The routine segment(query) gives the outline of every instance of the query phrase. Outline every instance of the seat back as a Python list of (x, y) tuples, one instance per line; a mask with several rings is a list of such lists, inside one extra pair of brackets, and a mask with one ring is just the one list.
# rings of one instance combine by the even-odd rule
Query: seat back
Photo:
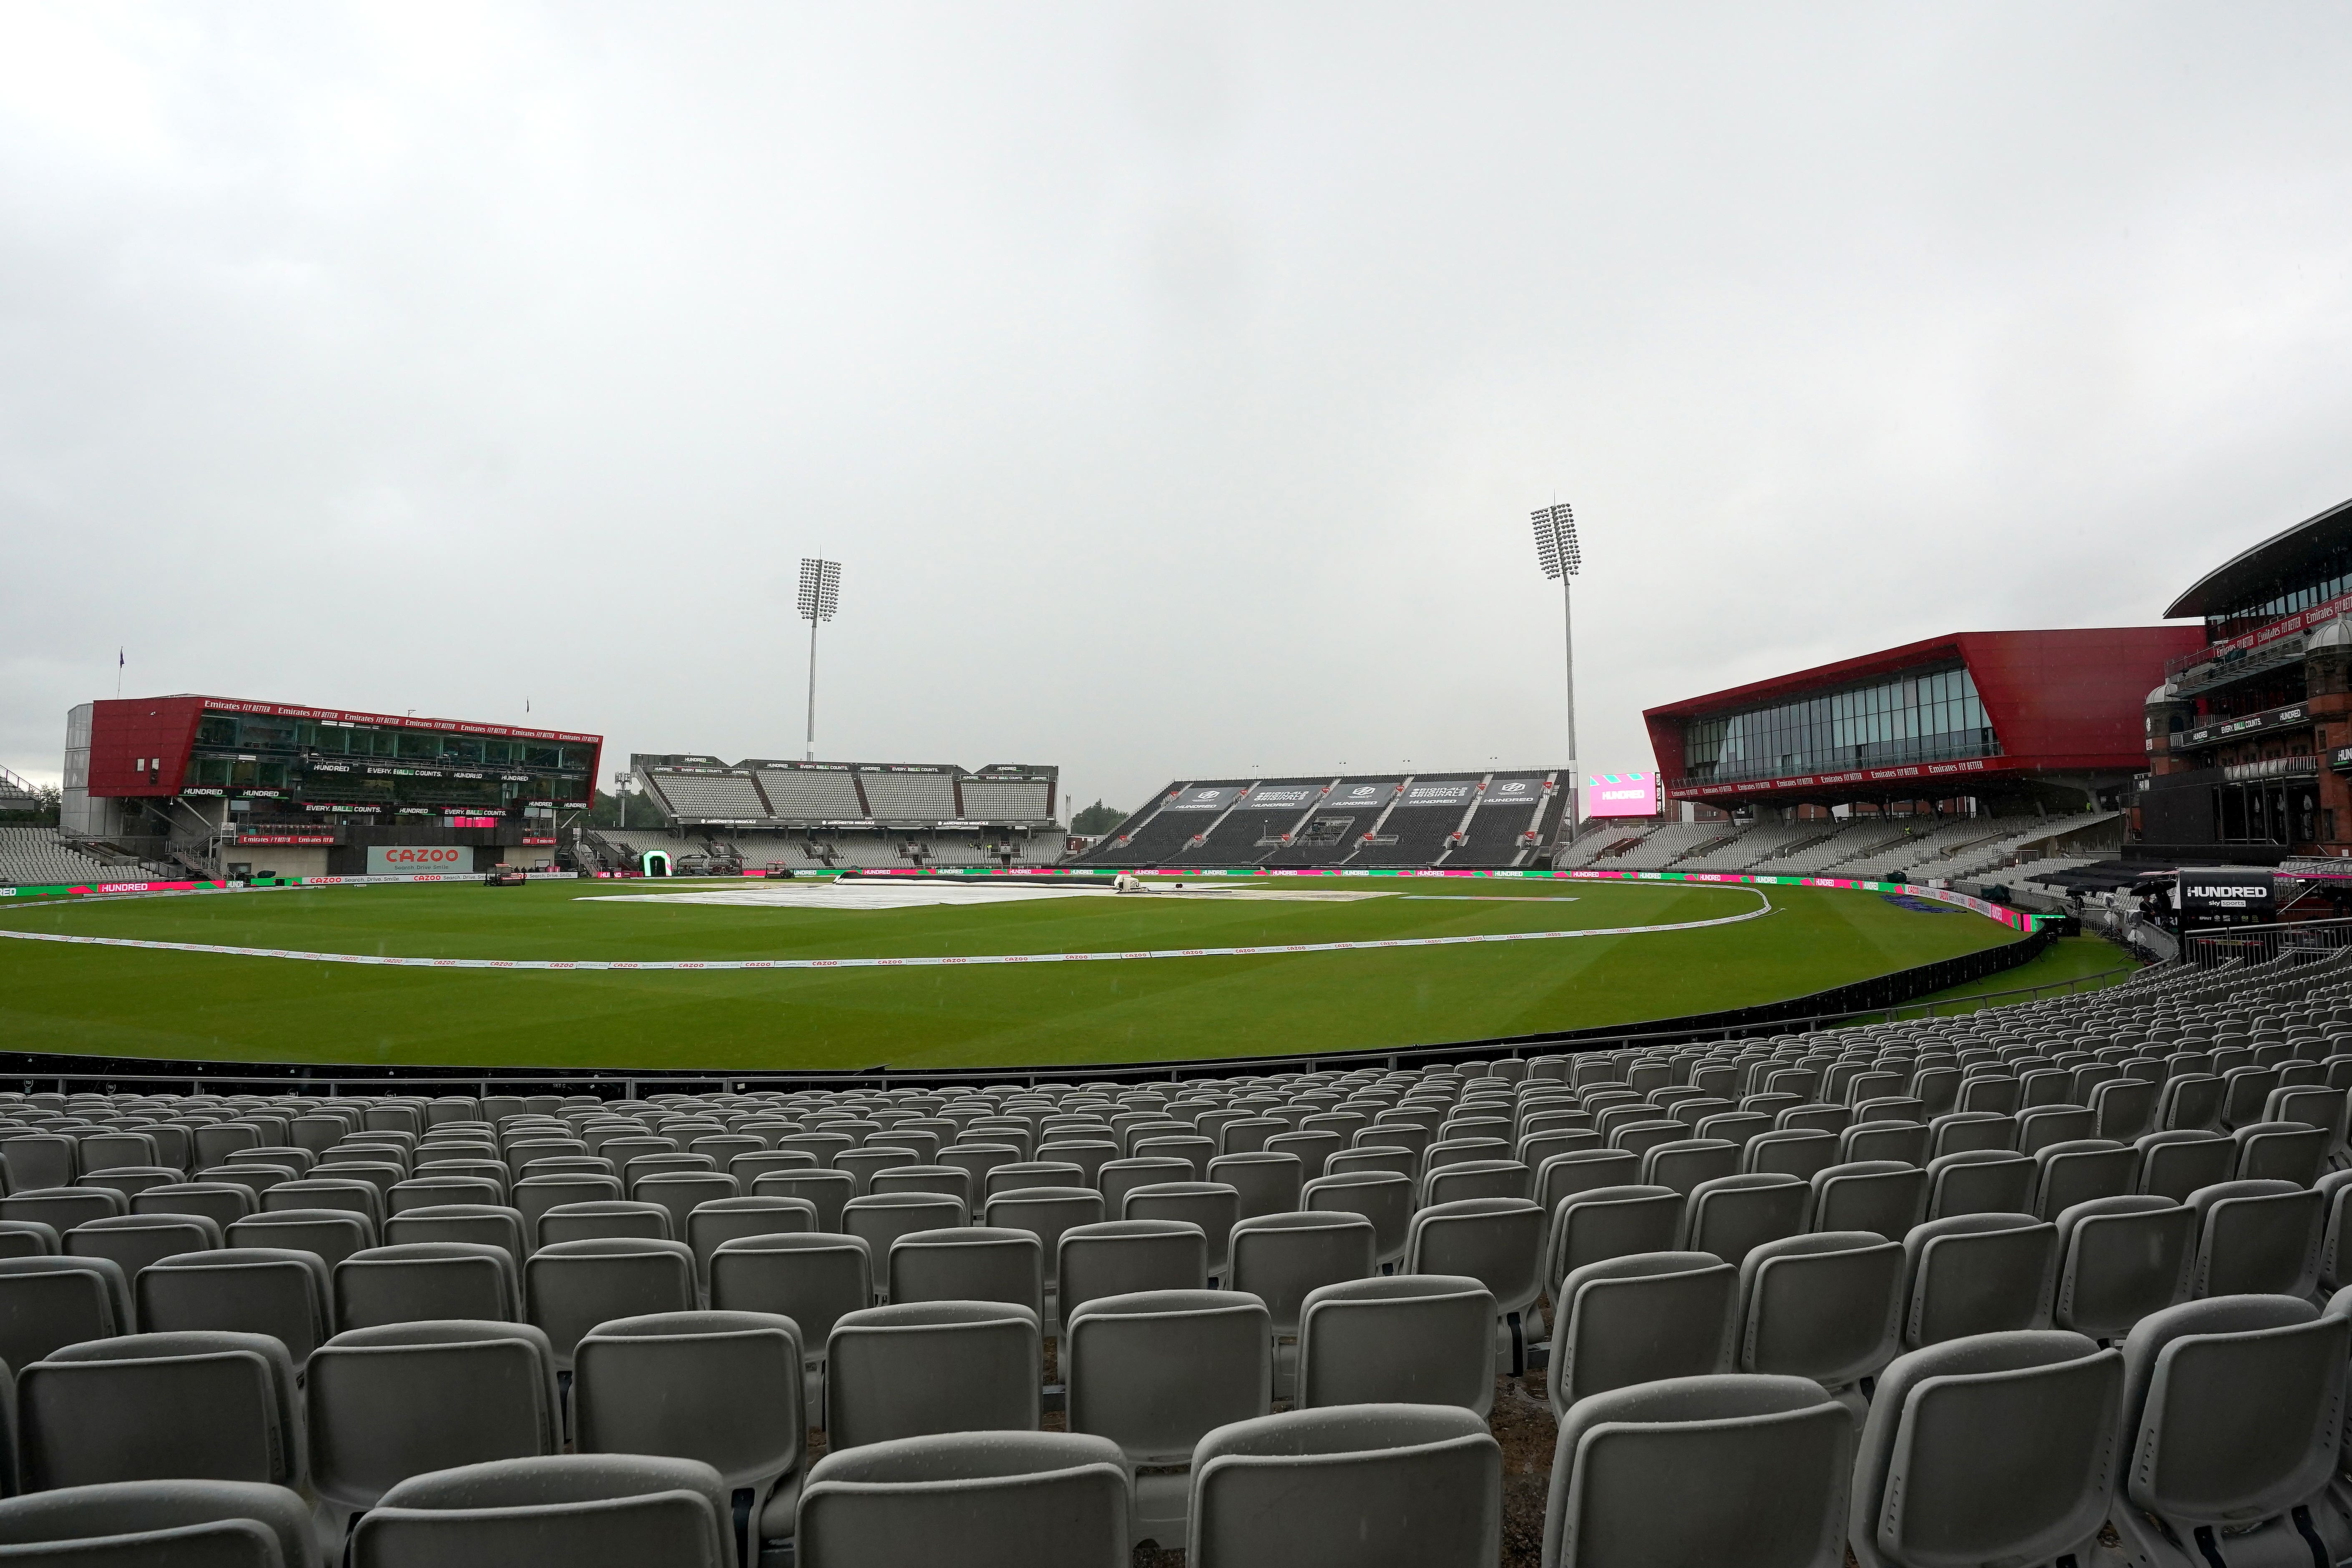
[(1683, 1250), (1711, 1253), (1736, 1266), (1756, 1247), (1801, 1233), (1811, 1196), (1810, 1184), (1790, 1173), (1759, 1173), (1722, 1176), (1698, 1184), (1686, 1196), (1679, 1245)]
[(173, 1568), (317, 1568), (319, 1555), (310, 1506), (298, 1493), (271, 1483), (178, 1479), (105, 1483), (48, 1490), (0, 1500), (0, 1561), (86, 1564), (92, 1568), (137, 1568), (167, 1563)]
[(1264, 1302), (1237, 1291), (1182, 1290), (1148, 1292), (1095, 1299), (1073, 1310), (1065, 1325), (1061, 1368), (1067, 1384), (1068, 1429), (1109, 1437), (1135, 1465), (1186, 1465), (1199, 1438), (1218, 1426), (1268, 1413), (1274, 1368), (1271, 1321)]
[(827, 1347), (826, 1428), (835, 1449), (875, 1441), (943, 1432), (1037, 1428), (1042, 1399), (1042, 1347), (1038, 1318), (1025, 1308), (1001, 1303), (933, 1302), (874, 1307), (845, 1314), (834, 1323)]
[(357, 1251), (377, 1244), (377, 1229), (366, 1215), (345, 1210), (299, 1209), (257, 1214), (230, 1225), (226, 1240), (231, 1247), (289, 1249), (312, 1252), (329, 1267)]
[(223, 1242), (221, 1227), (208, 1217), (180, 1215), (121, 1215), (86, 1222), (63, 1234), (62, 1242), (66, 1256), (110, 1258), (121, 1266), (127, 1279), (134, 1280), (142, 1269), (164, 1258), (217, 1248)]
[(1496, 1364), (1496, 1300), (1480, 1279), (1465, 1276), (1405, 1274), (1339, 1282), (1317, 1288), (1305, 1298), (1299, 1321), (1297, 1398), (1298, 1408), (1360, 1404), (1453, 1404), (1485, 1416), (1492, 1406)]
[(1927, 1173), (1923, 1169), (1895, 1161), (1859, 1161), (1825, 1168), (1812, 1178), (1813, 1199), (1807, 1228), (1819, 1231), (1871, 1231), (1892, 1239), (1899, 1238), (1923, 1219), (1927, 1197)]
[(1377, 1238), (1371, 1222), (1358, 1215), (1328, 1211), (1304, 1211), (1293, 1214), (1266, 1215), (1236, 1223), (1233, 1230), (1229, 1288), (1256, 1295), (1266, 1304), (1276, 1335), (1294, 1335), (1306, 1295), (1318, 1286), (1374, 1274)]
[(2326, 1199), (2320, 1193), (2278, 1181), (2230, 1181), (2201, 1188), (2189, 1195), (2188, 1205), (2198, 1216), (2199, 1227), (2190, 1283), (2190, 1295), (2200, 1298), (2248, 1294), (2308, 1295), (2315, 1286)]
[(1623, 1184), (1577, 1192), (1561, 1198), (1551, 1213), (1546, 1252), (1546, 1279), (1557, 1301), (1559, 1282), (1579, 1267), (1611, 1258), (1673, 1249), (1680, 1238), (1684, 1205), (1682, 1195), (1666, 1187)]
[(1546, 1236), (1546, 1215), (1532, 1201), (1513, 1197), (1486, 1197), (1463, 1200), (1425, 1207), (1412, 1216), (1404, 1268), (1405, 1274), (1462, 1276), (1477, 1279), (1494, 1295), (1501, 1313), (1522, 1312), (1533, 1305), (1542, 1289), (1541, 1266)]
[(335, 1321), (342, 1329), (365, 1328), (393, 1323), (455, 1319), (512, 1321), (520, 1319), (520, 1293), (514, 1259), (504, 1248), (481, 1243), (433, 1241), (398, 1244), (361, 1250), (335, 1265), (331, 1274)]
[(135, 1328), (126, 1279), (119, 1264), (104, 1258), (35, 1256), (0, 1258), (0, 1363), (18, 1369), (47, 1358), (62, 1346), (133, 1332)]
[(1015, 1303), (1042, 1317), (1045, 1308), (1043, 1247), (1036, 1236), (1027, 1231), (975, 1226), (961, 1226), (914, 1232), (898, 1237), (888, 1248), (886, 1277), (887, 1295), (892, 1302), (959, 1300)]
[(804, 1357), (822, 1360), (833, 1327), (843, 1315), (869, 1307), (874, 1301), (874, 1276), (870, 1250), (861, 1238), (818, 1232), (763, 1235), (729, 1239), (713, 1250), (710, 1266), (710, 1295), (713, 1309), (787, 1316), (800, 1327)]
[(1501, 1454), (1484, 1421), (1468, 1411), (1436, 1405), (1361, 1405), (1286, 1412), (1233, 1424), (1207, 1434), (1194, 1450), (1186, 1562), (1195, 1568), (1271, 1568), (1328, 1560), (1333, 1541), (1379, 1542), (1384, 1560), (1427, 1568), (1493, 1568), (1500, 1544)]
[(216, 1479), (299, 1486), (303, 1470), (294, 1405), (295, 1368), (283, 1345), (260, 1334), (203, 1331), (135, 1334), (64, 1346), (21, 1371), (17, 1389), (22, 1479), (28, 1490), (135, 1480)]
[(1847, 1539), (1860, 1568), (1907, 1568), (1916, 1563), (2042, 1563), (2070, 1552), (2084, 1562), (2108, 1510), (2123, 1458), (2116, 1435), (2124, 1384), (2122, 1357), (2077, 1334), (2055, 1331), (1992, 1332), (1916, 1350), (1897, 1359), (1880, 1374), (1855, 1459)]
[(230, 1247), (165, 1259), (142, 1271), (133, 1289), (139, 1324), (151, 1332), (218, 1331), (268, 1335), (282, 1344), (299, 1367), (331, 1331), (330, 1272), (316, 1254), (304, 1250), (273, 1247)]
[(1068, 1228), (1058, 1240), (1058, 1308), (1065, 1320), (1082, 1303), (1097, 1298), (1148, 1291), (1204, 1289), (1207, 1283), (1207, 1242), (1200, 1227), (1188, 1222), (1150, 1220), (1101, 1222)]
[(2063, 1211), (2056, 1218), (2059, 1267), (2053, 1312), (2054, 1325), (2100, 1340), (2120, 1339), (2141, 1318), (2187, 1299), (2197, 1216), (2184, 1205), (2147, 1194), (2124, 1194), (2087, 1201)]
[(572, 1397), (577, 1450), (583, 1453), (646, 1454), (694, 1459), (712, 1466), (729, 1488), (761, 1489), (798, 1468), (804, 1443), (803, 1349), (798, 1327), (788, 1318), (766, 1313), (690, 1311), (614, 1320), (594, 1327), (577, 1346)]
[(1974, 1334), (2046, 1328), (2049, 1324), (2056, 1266), (2056, 1226), (2026, 1215), (1969, 1215), (1926, 1222), (1911, 1229), (1904, 1239), (1907, 1270), (1904, 1341), (1910, 1349)]
[(1049, 1291), (1055, 1287), (1060, 1236), (1072, 1226), (1097, 1223), (1106, 1217), (1104, 1194), (1077, 1187), (1045, 1186), (1015, 1190), (990, 1196), (983, 1206), (984, 1224), (991, 1227), (1025, 1230), (1038, 1237), (1047, 1275), (1045, 1284)]
[(1132, 1561), (1129, 1531), (1131, 1472), (1116, 1443), (1083, 1434), (994, 1430), (909, 1437), (831, 1450), (811, 1468), (802, 1490), (795, 1542), (799, 1561), (852, 1568), (1022, 1568), (1032, 1563), (1068, 1564), (1075, 1568), (1123, 1568)]
[(520, 1212), (503, 1205), (458, 1204), (411, 1209), (388, 1216), (383, 1234), (387, 1244), (440, 1241), (466, 1242), (499, 1247), (519, 1267), (528, 1249)]
[(2344, 1418), (2347, 1348), (2352, 1318), (2281, 1296), (2243, 1295), (2181, 1303), (2143, 1317), (2125, 1342), (2125, 1432), (2130, 1445), (2125, 1489), (2135, 1505), (2178, 1526), (2220, 1527), (2259, 1521), (2305, 1501), (2326, 1485), (2336, 1461)]
[(693, 1254), (684, 1243), (635, 1237), (614, 1237), (543, 1245), (524, 1265), (524, 1299), (528, 1321), (545, 1332), (561, 1367), (569, 1367), (574, 1345), (593, 1326), (614, 1319), (692, 1310), (699, 1303)]
[[(1842, 1562), (1854, 1438), (1853, 1417), (1815, 1383), (1794, 1377), (1731, 1373), (1696, 1376), (1597, 1394), (1573, 1406), (1561, 1424), (1547, 1501), (1542, 1561), (1555, 1568), (1598, 1568), (1622, 1563), (1738, 1563), (1760, 1568), (1837, 1568)], [(1741, 1478), (1737, 1487), (1721, 1484), (1727, 1475)]]
[(345, 1331), (332, 1338), (311, 1356), (305, 1381), (311, 1481), (321, 1497), (345, 1509), (372, 1508), (388, 1488), (404, 1479), (482, 1460), (552, 1454), (561, 1441), (555, 1358), (545, 1333), (530, 1324), (454, 1321)]
[(1209, 1162), (1206, 1179), (1234, 1186), (1239, 1195), (1238, 1218), (1248, 1218), (1265, 1214), (1291, 1212), (1300, 1206), (1300, 1196), (1305, 1178), (1304, 1163), (1294, 1153), (1262, 1151), (1226, 1152)]
[(1902, 1245), (1866, 1232), (1808, 1233), (1759, 1245), (1739, 1264), (1739, 1321), (1736, 1363), (1741, 1372), (1801, 1376), (1836, 1389), (1877, 1373), (1900, 1351), (1906, 1261)]
[(2039, 1167), (2034, 1162), (2009, 1149), (1959, 1151), (1937, 1156), (1928, 1162), (1929, 1196), (1926, 1218), (1936, 1219), (1970, 1214), (2030, 1212)]
[(560, 1563), (587, 1568), (730, 1568), (735, 1556), (728, 1542), (729, 1498), (717, 1473), (692, 1460), (642, 1455), (583, 1454), (482, 1462), (407, 1479), (389, 1489), (380, 1504), (358, 1521), (352, 1535), (352, 1568), (442, 1568), (452, 1563)]
[(1708, 1253), (1654, 1252), (1586, 1264), (1567, 1275), (1559, 1290), (1548, 1387), (1556, 1417), (1588, 1394), (1661, 1378), (1692, 1376), (1730, 1369), (1739, 1271)]

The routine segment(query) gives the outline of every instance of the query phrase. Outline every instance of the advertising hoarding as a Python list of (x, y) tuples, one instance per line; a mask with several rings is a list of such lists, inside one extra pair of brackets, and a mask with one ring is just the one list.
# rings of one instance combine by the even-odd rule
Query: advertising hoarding
[(2185, 920), (2200, 916), (2239, 915), (2269, 916), (2275, 907), (2275, 873), (2270, 870), (2236, 868), (2182, 868), (2177, 873), (2176, 903)]
[(1660, 775), (1654, 773), (1587, 775), (1585, 816), (1590, 817), (1647, 816), (1659, 814)]
[(367, 850), (366, 874), (370, 876), (471, 873), (475, 868), (475, 851), (471, 846), (437, 845), (434, 846), (370, 846)]

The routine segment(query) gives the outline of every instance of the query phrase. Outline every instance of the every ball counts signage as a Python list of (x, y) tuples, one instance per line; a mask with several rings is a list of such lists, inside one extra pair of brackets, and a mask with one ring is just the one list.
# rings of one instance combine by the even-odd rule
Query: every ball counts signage
[(367, 875), (460, 874), (474, 871), (474, 849), (468, 846), (369, 846), (367, 852)]

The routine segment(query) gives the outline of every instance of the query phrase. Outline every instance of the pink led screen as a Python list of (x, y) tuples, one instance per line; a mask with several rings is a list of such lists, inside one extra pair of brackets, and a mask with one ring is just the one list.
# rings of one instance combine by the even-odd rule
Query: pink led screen
[(1657, 814), (1658, 774), (1649, 773), (1631, 773), (1620, 774), (1588, 775), (1585, 795), (1585, 813), (1588, 817), (1629, 816), (1646, 816)]

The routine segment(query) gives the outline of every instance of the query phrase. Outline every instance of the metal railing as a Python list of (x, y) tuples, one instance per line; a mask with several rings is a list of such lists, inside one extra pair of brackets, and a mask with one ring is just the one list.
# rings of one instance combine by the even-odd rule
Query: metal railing
[(2249, 966), (2292, 954), (2326, 955), (2352, 946), (2352, 919), (2334, 919), (2185, 931), (2181, 938), (2181, 963), (2200, 970), (2213, 970), (2236, 961)]

